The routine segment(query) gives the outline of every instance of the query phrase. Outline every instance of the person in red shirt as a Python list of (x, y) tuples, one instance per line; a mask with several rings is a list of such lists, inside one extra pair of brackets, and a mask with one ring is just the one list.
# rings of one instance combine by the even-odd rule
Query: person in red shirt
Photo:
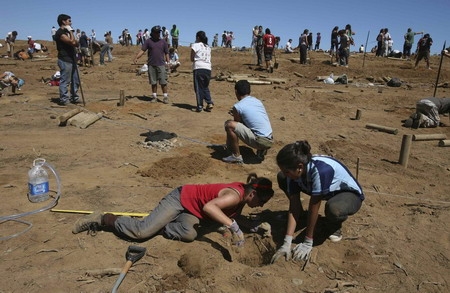
[(240, 215), (245, 204), (252, 208), (265, 205), (273, 195), (272, 182), (268, 179), (252, 173), (247, 177), (247, 183), (235, 182), (227, 184), (185, 185), (175, 189), (163, 198), (150, 214), (142, 220), (124, 216), (119, 216), (108, 213), (95, 212), (77, 220), (72, 231), (75, 234), (85, 231), (108, 228), (122, 236), (133, 239), (148, 239), (160, 233), (166, 238), (188, 242), (194, 241), (197, 236), (196, 226), (203, 220), (210, 220), (215, 221), (227, 227), (232, 234), (235, 245), (240, 246), (244, 245), (244, 236), (235, 219)]
[(264, 45), (264, 56), (266, 63), (266, 68), (269, 73), (273, 72), (273, 68), (271, 60), (272, 60), (272, 55), (274, 50), (275, 42), (275, 36), (271, 34), (270, 28), (266, 28), (265, 33), (263, 37)]

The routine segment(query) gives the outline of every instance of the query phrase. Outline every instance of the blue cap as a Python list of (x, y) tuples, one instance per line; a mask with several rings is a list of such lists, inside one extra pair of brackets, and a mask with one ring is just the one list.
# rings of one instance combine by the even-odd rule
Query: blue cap
[(19, 79), (18, 86), (18, 88), (21, 88), (24, 84), (25, 83), (23, 79)]

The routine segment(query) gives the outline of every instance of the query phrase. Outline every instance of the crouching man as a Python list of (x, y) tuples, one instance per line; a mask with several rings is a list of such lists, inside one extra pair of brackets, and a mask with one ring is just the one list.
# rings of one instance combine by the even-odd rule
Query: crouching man
[(224, 161), (228, 163), (243, 163), (243, 159), (239, 150), (239, 138), (251, 147), (257, 149), (257, 155), (262, 161), (267, 151), (273, 144), (272, 130), (268, 115), (264, 106), (260, 100), (250, 95), (250, 83), (246, 80), (240, 80), (235, 85), (235, 94), (239, 102), (234, 105), (232, 111), (234, 119), (225, 122), (225, 128), (227, 135), (227, 149), (231, 151), (231, 155), (222, 159)]
[(416, 112), (412, 114), (410, 118), (404, 121), (404, 127), (420, 128), (419, 127), (429, 128), (441, 126), (445, 126), (445, 124), (440, 121), (440, 114), (450, 113), (450, 98), (441, 98), (431, 97), (420, 100), (416, 104)]

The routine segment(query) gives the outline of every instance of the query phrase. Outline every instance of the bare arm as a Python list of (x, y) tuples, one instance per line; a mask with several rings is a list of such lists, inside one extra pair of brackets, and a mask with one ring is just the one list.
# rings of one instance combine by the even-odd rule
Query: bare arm
[(194, 62), (195, 56), (196, 54), (194, 50), (192, 49), (191, 48), (191, 53), (190, 58), (191, 62)]
[(318, 213), (321, 203), (322, 196), (312, 196), (309, 203), (308, 216), (308, 222), (306, 230), (306, 236), (309, 238), (313, 238), (314, 234), (314, 230), (317, 222), (318, 217)]
[(224, 225), (229, 226), (232, 224), (232, 220), (223, 212), (223, 210), (235, 207), (239, 205), (241, 201), (239, 194), (236, 190), (229, 188), (223, 188), (219, 193), (218, 197), (210, 201), (204, 205), (203, 210), (208, 217), (213, 220)]
[(300, 196), (301, 195), (297, 194), (295, 195), (291, 195), (289, 199), (290, 199), (289, 211), (288, 216), (288, 221), (286, 235), (294, 236), (293, 235), (297, 226), (297, 223), (299, 219), (300, 205)]
[(234, 106), (232, 111), (234, 120), (234, 121), (239, 122), (241, 122), (242, 121), (241, 116), (238, 111), (237, 111), (235, 107)]
[(137, 63), (137, 60), (146, 52), (142, 50), (140, 50), (137, 54), (134, 60), (134, 63)]
[(76, 47), (78, 46), (78, 42), (75, 38), (72, 32), (73, 31), (69, 31), (69, 34), (71, 35), (67, 36), (66, 34), (62, 34), (60, 38), (61, 41), (65, 43), (74, 47)]

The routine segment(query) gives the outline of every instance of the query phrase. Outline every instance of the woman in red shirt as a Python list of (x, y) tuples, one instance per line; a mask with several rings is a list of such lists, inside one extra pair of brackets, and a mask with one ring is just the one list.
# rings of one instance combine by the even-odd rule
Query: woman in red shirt
[(252, 208), (264, 205), (273, 195), (272, 182), (268, 179), (252, 173), (247, 177), (247, 183), (235, 182), (227, 184), (185, 185), (175, 189), (163, 198), (149, 216), (141, 220), (129, 217), (97, 212), (81, 218), (76, 222), (72, 231), (74, 234), (89, 230), (97, 230), (101, 228), (109, 228), (123, 236), (133, 239), (147, 239), (161, 232), (166, 238), (188, 242), (193, 241), (197, 235), (195, 227), (202, 220), (213, 220), (228, 227), (236, 240), (235, 244), (241, 246), (244, 242), (243, 234), (234, 218), (240, 214), (245, 204)]

